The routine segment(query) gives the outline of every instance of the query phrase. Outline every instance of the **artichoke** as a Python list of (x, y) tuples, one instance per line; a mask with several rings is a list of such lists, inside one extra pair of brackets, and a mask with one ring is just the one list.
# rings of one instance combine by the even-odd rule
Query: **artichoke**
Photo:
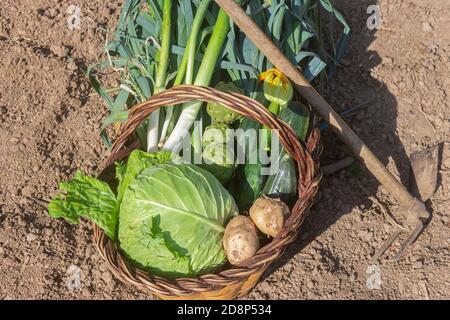
[(233, 150), (227, 149), (227, 144), (223, 143), (214, 143), (208, 145), (205, 147), (202, 155), (203, 157), (203, 163), (201, 167), (206, 170), (213, 174), (222, 184), (226, 184), (232, 177), (235, 171), (234, 154)]
[[(217, 103), (207, 103), (207, 112), (210, 116), (212, 118), (213, 122), (230, 124), (236, 121), (242, 117), (240, 114), (233, 111), (229, 109), (224, 106)], [(220, 82), (216, 87), (216, 89), (226, 92), (239, 93), (243, 93), (235, 84), (231, 83)]]
[(205, 129), (202, 142), (204, 150), (202, 155), (203, 159), (203, 163), (202, 167), (211, 173), (223, 184), (224, 184), (230, 180), (235, 170), (234, 151), (234, 144), (233, 142), (234, 136), (233, 132), (227, 124), (223, 123), (215, 123)]
[(213, 124), (206, 128), (203, 135), (202, 139), (202, 143), (204, 147), (214, 143), (224, 143), (224, 144), (232, 140), (234, 137), (233, 131), (231, 129), (227, 124), (223, 123), (213, 123)]

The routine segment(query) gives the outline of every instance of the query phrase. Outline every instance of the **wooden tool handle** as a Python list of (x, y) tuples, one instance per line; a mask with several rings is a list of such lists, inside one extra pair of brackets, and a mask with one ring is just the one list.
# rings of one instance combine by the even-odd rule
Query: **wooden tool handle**
[(250, 39), (261, 52), (267, 57), (276, 68), (289, 77), (297, 90), (312, 106), (316, 112), (322, 116), (325, 121), (329, 123), (330, 127), (339, 137), (353, 152), (359, 159), (386, 189), (399, 201), (400, 205), (408, 207), (418, 207), (413, 205), (418, 201), (408, 191), (384, 165), (369, 148), (345, 122), (303, 76), (298, 69), (286, 57), (280, 50), (234, 0), (215, 0), (218, 5), (226, 12), (235, 23)]

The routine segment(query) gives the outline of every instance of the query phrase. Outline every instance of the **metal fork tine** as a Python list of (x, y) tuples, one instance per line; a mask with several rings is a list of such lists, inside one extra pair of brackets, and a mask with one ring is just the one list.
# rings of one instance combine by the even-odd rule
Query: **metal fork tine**
[(401, 257), (404, 252), (419, 236), (423, 230), (425, 226), (421, 221), (420, 223), (418, 223), (416, 227), (410, 235), (402, 244), (399, 250), (392, 260), (397, 261), (401, 258)]
[(401, 230), (397, 228), (395, 231), (383, 244), (376, 252), (373, 256), (370, 261), (370, 264), (372, 264), (376, 262), (386, 251), (394, 242), (398, 237), (402, 231)]

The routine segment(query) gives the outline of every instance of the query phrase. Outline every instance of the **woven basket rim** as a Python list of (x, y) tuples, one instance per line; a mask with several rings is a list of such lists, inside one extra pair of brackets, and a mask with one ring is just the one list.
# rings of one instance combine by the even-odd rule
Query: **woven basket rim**
[[(111, 169), (115, 161), (127, 157), (130, 152), (139, 146), (137, 142), (130, 143), (130, 139), (138, 126), (154, 111), (159, 108), (189, 102), (194, 100), (219, 103), (240, 114), (253, 119), (272, 129), (276, 129), (283, 146), (296, 163), (298, 174), (298, 198), (292, 209), (292, 213), (282, 230), (270, 243), (259, 249), (255, 255), (237, 266), (211, 274), (190, 278), (180, 278), (169, 280), (159, 276), (155, 276), (132, 265), (122, 255), (116, 244), (95, 224), (93, 238), (99, 252), (106, 261), (112, 273), (122, 281), (161, 297), (186, 297), (210, 291), (216, 291), (225, 287), (234, 285), (244, 281), (254, 274), (260, 273), (267, 268), (269, 264), (281, 255), (288, 244), (295, 240), (299, 228), (305, 217), (305, 213), (312, 203), (313, 198), (317, 192), (321, 176), (319, 168), (318, 158), (320, 151), (319, 145), (320, 133), (316, 127), (311, 130), (305, 144), (298, 140), (294, 131), (282, 120), (268, 111), (262, 104), (246, 96), (236, 93), (223, 92), (213, 88), (188, 85), (180, 85), (164, 91), (137, 105), (130, 110), (129, 119), (122, 127), (119, 135), (113, 145), (109, 156), (105, 161), (99, 177), (104, 180), (107, 171)], [(247, 293), (241, 292), (235, 296)]]

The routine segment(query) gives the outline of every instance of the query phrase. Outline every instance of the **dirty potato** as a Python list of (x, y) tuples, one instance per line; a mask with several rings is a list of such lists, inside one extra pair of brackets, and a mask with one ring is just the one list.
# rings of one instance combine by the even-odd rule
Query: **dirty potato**
[(284, 225), (285, 221), (290, 215), (290, 210), (288, 206), (279, 199), (273, 199), (266, 197), (261, 197), (255, 201), (249, 212), (251, 218), (259, 230), (263, 233), (270, 236), (274, 237), (280, 232)]
[(259, 248), (259, 240), (256, 227), (250, 218), (240, 215), (231, 220), (226, 227), (223, 240), (224, 249), (229, 261), (233, 265), (237, 265), (243, 261), (253, 256)]

